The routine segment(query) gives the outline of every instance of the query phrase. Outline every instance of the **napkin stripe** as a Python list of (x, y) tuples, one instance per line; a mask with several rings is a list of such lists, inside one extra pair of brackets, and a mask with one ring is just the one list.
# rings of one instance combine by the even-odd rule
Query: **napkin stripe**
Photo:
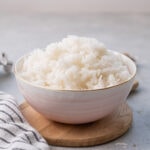
[(8, 116), (10, 117), (8, 118), (10, 118), (13, 123), (14, 121), (14, 120), (12, 116), (6, 112), (2, 110), (0, 110), (0, 112)]
[(30, 139), (27, 135), (28, 134), (24, 134), (27, 139), (28, 140), (31, 145), (32, 143)]
[(5, 139), (0, 137), (0, 140), (4, 142), (9, 144), (11, 142), (9, 142)]
[(22, 127), (17, 124), (12, 124), (17, 127), (23, 131), (27, 132), (31, 132), (37, 141), (39, 142), (39, 139), (35, 132), (31, 131), (33, 130), (28, 130)]
[(22, 123), (24, 122), (17, 112), (11, 107), (6, 104), (0, 103), (0, 105), (6, 106), (8, 108), (16, 114), (19, 119)]
[[(9, 130), (4, 128), (0, 127), (0, 129), (8, 133), (14, 137), (16, 137), (16, 135)], [(35, 132), (33, 132), (30, 130), (23, 130), (25, 131), (29, 131), (33, 133), (34, 136), (35, 135), (34, 137), (36, 137), (35, 140), (36, 138), (37, 142), (43, 143), (47, 144), (46, 143), (45, 141), (40, 141), (36, 135), (34, 133)], [(12, 142), (9, 142), (5, 140), (7, 139), (3, 139), (1, 136), (0, 139), (1, 140), (8, 144), (13, 143), (16, 141)], [(30, 139), (27, 135), (28, 134), (23, 134), (27, 139), (30, 144), (32, 144), (31, 140)], [(26, 141), (24, 138), (20, 137), (22, 139)], [(25, 143), (27, 142), (20, 141), (20, 142)], [(14, 125), (16, 124), (12, 124), (10, 125)], [(16, 126), (19, 127), (20, 129), (20, 126)], [(3, 149), (5, 149), (4, 147)], [(0, 148), (1, 148), (1, 147), (0, 146)]]
[[(45, 143), (45, 141), (40, 141), (37, 135), (36, 135), (35, 132), (32, 131), (32, 130), (28, 130), (23, 128), (23, 127), (20, 127), (19, 125), (13, 124), (12, 123), (9, 123), (9, 124), (19, 128), (21, 130), (26, 132), (31, 132), (36, 140), (37, 142)], [(0, 129), (2, 129), (14, 136), (16, 135), (9, 130), (7, 129), (5, 130), (5, 128), (0, 127)], [(24, 134), (30, 143), (30, 139), (28, 139), (28, 137), (26, 136), (26, 134)], [(3, 121), (5, 123), (6, 123), (4, 120)], [(0, 118), (1, 121), (2, 119)], [(23, 140), (25, 140), (22, 138)], [(6, 130), (7, 130), (7, 131)]]
[[(11, 134), (11, 135), (15, 134), (14, 133), (13, 133), (9, 130), (6, 131), (7, 130), (3, 130), (5, 131)], [(19, 137), (24, 141), (26, 141), (27, 140), (22, 137)], [(2, 131), (4, 128), (2, 128), (0, 127)], [(0, 120), (2, 120), (1, 118)], [(2, 138), (1, 136), (0, 138)], [(4, 120), (4, 122), (5, 122), (5, 121)], [(11, 123), (11, 125), (12, 125), (12, 124)], [(16, 136), (17, 135), (15, 135), (15, 136)], [(25, 143), (26, 142), (24, 142), (24, 143)]]
[(8, 123), (6, 121), (1, 118), (0, 117), (0, 121), (4, 122), (2, 123)]
[(20, 140), (16, 140), (12, 142), (10, 142), (5, 139), (0, 137), (0, 140), (8, 144), (10, 144), (18, 142), (21, 143), (19, 142), (23, 143), (27, 143), (25, 142)]
[[(27, 144), (26, 143), (22, 143), (21, 141), (16, 141), (9, 144), (17, 143), (18, 142), (18, 143), (23, 145), (22, 146), (23, 148), (24, 145), (22, 144)], [(0, 147), (0, 149), (4, 149), (8, 150), (9, 149), (10, 150), (10, 147), (12, 145), (10, 145), (6, 147)], [(14, 148), (12, 149), (11, 150), (26, 150), (28, 149), (16, 148)]]
[[(5, 101), (6, 101), (12, 104), (13, 106), (17, 107), (17, 105), (11, 101), (12, 100), (7, 98), (7, 100), (5, 97)], [(0, 101), (4, 99), (0, 98)], [(1, 95), (0, 94), (0, 96), (1, 96)]]
[(4, 100), (10, 103), (16, 107), (18, 106), (10, 100), (12, 99), (6, 99)]
[(18, 108), (18, 105), (13, 97), (0, 91), (0, 150), (50, 150), (49, 146), (39, 133), (33, 128), (27, 122)]
[[(8, 133), (15, 137), (16, 135), (9, 130), (4, 128), (0, 127), (1, 130), (3, 130)], [(25, 141), (27, 140), (22, 137), (19, 137), (24, 141)], [(2, 138), (1, 136), (0, 138)], [(12, 125), (12, 124), (11, 123), (11, 125)]]
[(15, 137), (17, 136), (9, 130), (2, 127), (0, 127), (0, 129), (6, 132)]

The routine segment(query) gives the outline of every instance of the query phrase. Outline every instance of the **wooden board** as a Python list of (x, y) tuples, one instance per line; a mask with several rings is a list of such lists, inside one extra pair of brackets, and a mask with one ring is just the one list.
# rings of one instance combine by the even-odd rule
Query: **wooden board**
[(24, 102), (20, 107), (21, 112), (31, 125), (40, 132), (40, 133), (47, 141), (50, 145), (65, 146), (70, 146), (74, 147), (83, 146), (91, 146), (100, 144), (108, 142), (117, 138), (124, 134), (129, 128), (131, 124), (132, 120), (132, 112), (128, 105), (124, 103), (122, 103), (118, 109), (113, 113), (109, 116), (107, 116), (107, 117), (92, 123), (85, 124), (79, 125), (71, 125), (58, 123), (47, 119), (37, 112), (26, 102)]

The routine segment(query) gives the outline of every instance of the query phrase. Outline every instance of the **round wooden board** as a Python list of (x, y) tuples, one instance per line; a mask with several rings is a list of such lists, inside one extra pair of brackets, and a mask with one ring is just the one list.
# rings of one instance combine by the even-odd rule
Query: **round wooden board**
[(118, 109), (113, 113), (109, 116), (107, 116), (107, 117), (92, 123), (77, 125), (71, 125), (58, 123), (47, 119), (37, 112), (26, 102), (25, 102), (19, 106), (22, 113), (24, 116), (33, 127), (38, 130), (41, 135), (45, 138), (50, 145), (65, 146), (77, 147), (86, 146), (91, 146), (105, 143), (113, 140), (119, 137), (125, 133), (129, 128), (132, 122), (132, 112), (130, 108), (126, 103), (122, 103)]

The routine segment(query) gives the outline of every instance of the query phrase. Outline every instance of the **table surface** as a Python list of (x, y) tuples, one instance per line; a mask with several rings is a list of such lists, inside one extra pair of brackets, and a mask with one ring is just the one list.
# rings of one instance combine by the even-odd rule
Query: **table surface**
[[(94, 37), (101, 41), (105, 43), (109, 49), (116, 50), (122, 52), (128, 52), (136, 58), (138, 67), (137, 78), (140, 83), (140, 85), (136, 93), (132, 94), (128, 99), (128, 103), (132, 108), (134, 117), (132, 126), (130, 130), (123, 136), (116, 140), (109, 143), (93, 147), (79, 148), (76, 149), (80, 150), (84, 149), (89, 150), (150, 150), (150, 102), (149, 100), (150, 96), (150, 77), (150, 31), (150, 15), (146, 14), (103, 14), (81, 15), (63, 15), (43, 13), (35, 14), (6, 14), (0, 13), (0, 51), (5, 51), (8, 55), (9, 58), (15, 62), (19, 57), (31, 51), (36, 48), (43, 48), (51, 42), (59, 41), (60, 40), (67, 35), (76, 35), (83, 36)], [(0, 90), (7, 92), (15, 96), (20, 104), (24, 100), (17, 88), (15, 79), (13, 75), (5, 74), (0, 67)], [(70, 148), (50, 146), (51, 150), (72, 150), (75, 148)]]

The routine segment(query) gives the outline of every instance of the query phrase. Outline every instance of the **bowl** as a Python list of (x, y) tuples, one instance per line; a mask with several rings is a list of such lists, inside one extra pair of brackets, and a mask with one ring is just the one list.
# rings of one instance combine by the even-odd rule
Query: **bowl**
[(80, 124), (92, 122), (100, 119), (110, 114), (119, 107), (120, 103), (126, 100), (127, 97), (132, 87), (135, 75), (136, 75), (136, 66), (134, 62), (126, 56), (122, 54), (117, 52), (112, 52), (118, 55), (120, 55), (122, 59), (126, 64), (128, 66), (130, 73), (131, 71), (131, 75), (130, 79), (120, 84), (114, 86), (101, 89), (92, 90), (58, 90), (50, 89), (46, 87), (42, 87), (33, 84), (24, 79), (19, 75), (19, 71), (22, 66), (24, 60), (26, 59), (27, 55), (20, 58), (16, 63), (14, 67), (14, 73), (20, 90), (25, 99), (33, 108), (44, 116), (50, 119), (51, 120), (63, 123), (74, 124)]

